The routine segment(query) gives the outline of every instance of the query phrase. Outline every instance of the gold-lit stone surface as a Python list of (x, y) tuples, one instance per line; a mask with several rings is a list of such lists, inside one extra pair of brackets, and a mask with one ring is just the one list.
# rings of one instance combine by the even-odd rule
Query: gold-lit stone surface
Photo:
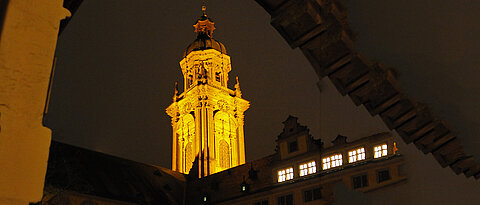
[(198, 177), (206, 176), (245, 163), (244, 126), (244, 112), (249, 108), (249, 102), (241, 98), (241, 93), (238, 81), (234, 91), (228, 88), (228, 73), (231, 69), (230, 57), (214, 49), (191, 51), (180, 63), (184, 77), (184, 93), (174, 96), (174, 101), (166, 110), (170, 117), (172, 117), (173, 136), (172, 159), (172, 169), (186, 174), (190, 173), (194, 160), (198, 157)]
[(69, 11), (62, 7), (63, 0), (10, 0), (8, 4), (0, 38), (0, 170), (0, 204), (26, 204), (41, 200), (43, 192), (44, 179), (46, 170), (51, 134), (49, 129), (42, 126), (42, 118), (58, 34), (60, 20), (69, 15)]

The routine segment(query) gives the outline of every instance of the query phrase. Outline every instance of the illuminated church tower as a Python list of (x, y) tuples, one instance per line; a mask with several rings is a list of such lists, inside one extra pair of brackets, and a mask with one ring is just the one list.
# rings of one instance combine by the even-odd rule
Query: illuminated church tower
[[(231, 70), (231, 62), (224, 45), (213, 38), (212, 34), (215, 29), (213, 21), (206, 16), (205, 7), (201, 7), (204, 13), (196, 22), (194, 26), (197, 37), (186, 49), (180, 64), (184, 78), (184, 92), (179, 94), (176, 86), (172, 104), (165, 110), (172, 119), (173, 132), (172, 161), (172, 169), (186, 174), (198, 171), (198, 177), (203, 177), (245, 163), (244, 126), (244, 112), (249, 108), (249, 102), (242, 97), (237, 76), (234, 91), (227, 87), (229, 78), (228, 74)], [(198, 170), (191, 170), (192, 166), (196, 169), (198, 166)], [(198, 164), (193, 165), (198, 158)]]

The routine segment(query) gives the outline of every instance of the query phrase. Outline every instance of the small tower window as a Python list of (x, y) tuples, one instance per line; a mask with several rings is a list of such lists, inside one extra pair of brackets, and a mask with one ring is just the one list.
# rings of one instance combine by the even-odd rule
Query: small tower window
[(187, 88), (188, 88), (192, 85), (193, 81), (193, 76), (192, 75), (188, 75), (187, 80)]
[(217, 82), (220, 82), (221, 80), (221, 72), (216, 72), (215, 74), (215, 78)]

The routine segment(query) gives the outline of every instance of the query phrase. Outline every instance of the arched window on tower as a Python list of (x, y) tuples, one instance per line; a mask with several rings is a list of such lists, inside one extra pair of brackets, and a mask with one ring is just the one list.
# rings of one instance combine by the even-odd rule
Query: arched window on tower
[(220, 72), (215, 72), (215, 79), (217, 82), (221, 82), (221, 72), (219, 71)]
[(194, 160), (192, 147), (192, 143), (190, 141), (185, 147), (185, 168), (186, 173), (189, 173), (189, 171), (191, 168), (193, 164)]
[(191, 74), (187, 76), (187, 87), (186, 85), (187, 89), (191, 87), (193, 82), (193, 77)]
[(183, 169), (184, 173), (188, 173), (195, 159), (196, 155), (193, 148), (194, 148), (195, 134), (195, 122), (194, 117), (190, 114), (186, 114), (188, 115), (183, 116), (181, 120), (179, 122), (179, 129), (182, 129), (178, 131), (176, 131), (181, 133), (181, 140), (183, 140), (182, 159), (183, 157), (182, 161)]
[(230, 148), (228, 144), (225, 140), (221, 140), (219, 146), (219, 163), (221, 168), (230, 168)]

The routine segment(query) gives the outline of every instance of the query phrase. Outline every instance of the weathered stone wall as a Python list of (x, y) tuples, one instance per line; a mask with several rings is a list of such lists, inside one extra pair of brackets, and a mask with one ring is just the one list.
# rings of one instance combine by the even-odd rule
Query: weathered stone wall
[(353, 44), (354, 38), (348, 24), (346, 11), (341, 4), (334, 0), (256, 0), (272, 17), (271, 23), (289, 44), (293, 48), (299, 47), (310, 62), (320, 78), (328, 76), (342, 95), (349, 95), (356, 105), (364, 105), (371, 115), (379, 115), (390, 130), (396, 130), (406, 143), (414, 143), (419, 150), (426, 154), (431, 153), (442, 167), (450, 166), (453, 171), (457, 174), (463, 173), (466, 177), (475, 176), (476, 180), (480, 178), (480, 165), (476, 163), (473, 158), (465, 153), (459, 139), (455, 136), (446, 122), (433, 116), (429, 108), (409, 97), (400, 89), (392, 71), (382, 64), (371, 62), (356, 52)]
[(1, 116), (0, 127), (0, 204), (25, 204), (41, 200), (51, 135), (50, 130), (42, 126), (42, 118), (47, 94), (50, 72), (52, 67), (60, 20), (69, 15), (69, 11), (62, 7), (63, 0), (10, 0), (6, 8), (6, 13), (0, 38), (0, 110)]

